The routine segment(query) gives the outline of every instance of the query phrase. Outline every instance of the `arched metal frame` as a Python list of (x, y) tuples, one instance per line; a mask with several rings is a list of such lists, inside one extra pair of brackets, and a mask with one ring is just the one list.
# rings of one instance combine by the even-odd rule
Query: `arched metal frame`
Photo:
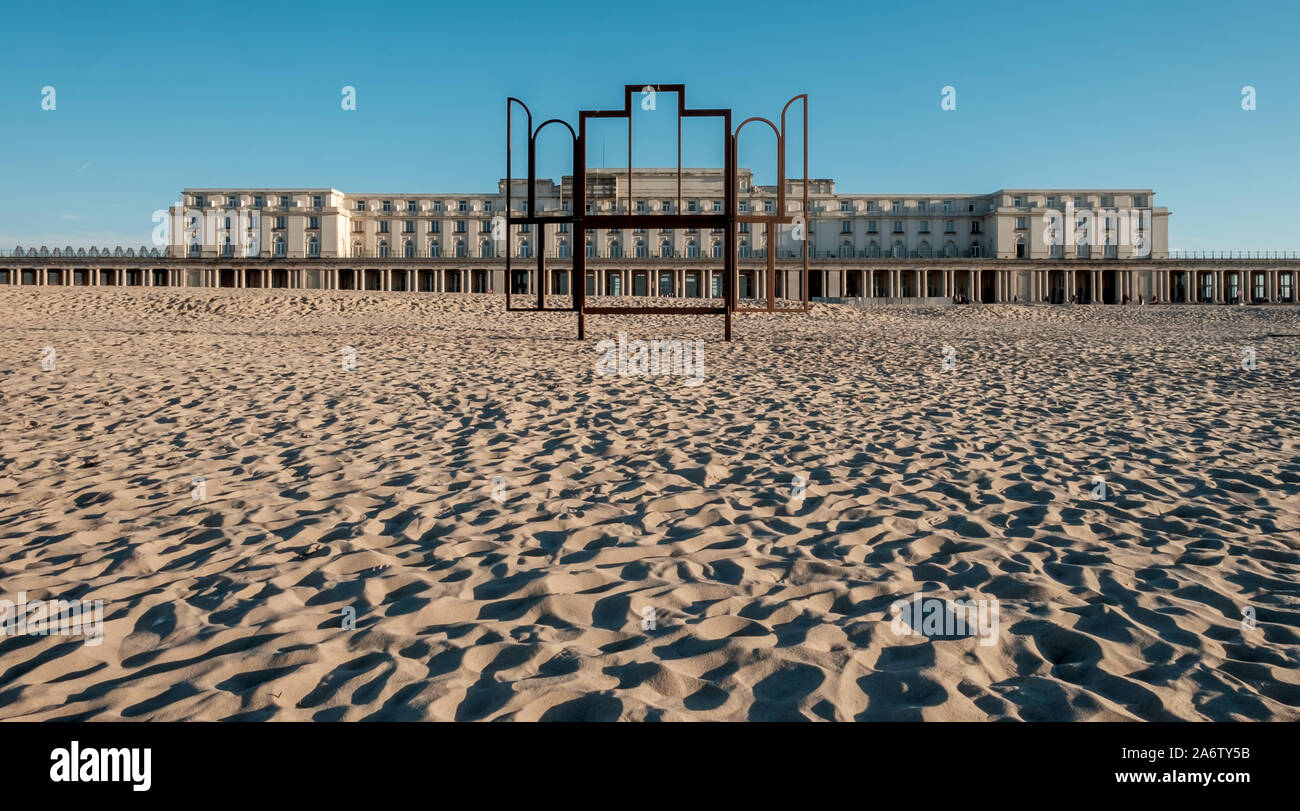
[[(740, 132), (749, 123), (759, 121), (768, 125), (777, 137), (777, 212), (772, 215), (750, 214), (736, 217), (737, 222), (760, 223), (766, 225), (767, 303), (765, 307), (741, 308), (732, 303), (732, 312), (773, 312), (806, 313), (809, 308), (810, 269), (809, 264), (809, 246), (811, 234), (808, 195), (808, 155), (807, 148), (808, 126), (808, 94), (800, 94), (790, 99), (782, 109), (780, 130), (767, 118), (751, 117), (738, 126), (733, 137), (732, 154), (738, 157)], [(776, 303), (776, 230), (780, 224), (793, 224), (796, 216), (803, 216), (805, 227), (802, 255), (801, 306), (777, 308)], [(799, 213), (786, 213), (786, 116), (790, 105), (802, 99), (803, 125), (802, 152), (802, 203)], [(733, 258), (731, 273), (738, 273), (737, 263)], [(730, 182), (736, 184), (737, 178), (733, 177)], [(734, 239), (731, 250), (735, 250)]]
[[(625, 84), (622, 110), (580, 111), (578, 132), (561, 119), (551, 119), (533, 129), (531, 111), (519, 98), (507, 98), (506, 135), (506, 224), (505, 291), (507, 311), (577, 312), (579, 341), (585, 338), (585, 314), (720, 314), (724, 316), (724, 340), (730, 341), (733, 312), (807, 312), (809, 303), (809, 233), (805, 229), (801, 283), (802, 307), (776, 307), (776, 226), (794, 222), (796, 216), (802, 216), (808, 229), (807, 93), (793, 97), (782, 110), (780, 130), (765, 118), (749, 118), (732, 133), (730, 109), (691, 109), (686, 106), (685, 84)], [(667, 228), (724, 228), (723, 304), (719, 307), (660, 306), (656, 307), (586, 306), (586, 250), (572, 252), (571, 307), (551, 308), (546, 306), (546, 227), (552, 223), (571, 223), (574, 235), (585, 234), (588, 229)], [(677, 204), (674, 214), (633, 214), (632, 128), (633, 94), (647, 90), (678, 95)], [(687, 118), (723, 118), (725, 203), (722, 213), (683, 214), (681, 210), (682, 153), (681, 120)], [(586, 130), (588, 118), (624, 118), (628, 125), (627, 214), (587, 214)], [(748, 214), (739, 217), (737, 153), (740, 130), (752, 121), (764, 121), (777, 135), (777, 211), (772, 214)], [(573, 137), (573, 198), (571, 215), (540, 216), (536, 207), (536, 140), (546, 125), (562, 124)], [(737, 308), (736, 294), (738, 283), (738, 223), (765, 223), (767, 231), (767, 307)], [(537, 306), (519, 308), (512, 303), (512, 251), (508, 250), (512, 226), (526, 224), (537, 226)], [(803, 178), (802, 207), (798, 213), (786, 213), (785, 182), (786, 116), (791, 103), (803, 101)], [(512, 204), (512, 116), (514, 103), (524, 108), (528, 129), (527, 213), (516, 217)]]

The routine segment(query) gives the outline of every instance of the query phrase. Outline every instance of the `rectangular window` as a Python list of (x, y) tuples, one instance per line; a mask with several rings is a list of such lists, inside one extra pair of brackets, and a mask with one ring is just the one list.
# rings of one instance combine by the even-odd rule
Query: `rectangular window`
[(953, 204), (953, 200), (944, 200), (943, 203), (943, 213), (952, 213)]
[(1134, 195), (1133, 199), (1133, 203), (1134, 207), (1143, 208), (1147, 206), (1147, 199), (1146, 195)]
[(846, 220), (842, 222), (841, 229), (841, 233), (847, 234), (852, 233), (852, 225), (851, 221)]
[(902, 213), (903, 209), (903, 205), (902, 201), (895, 200), (891, 202), (892, 213)]
[(491, 220), (480, 220), (480, 232), (482, 233), (491, 232)]
[(1028, 227), (1028, 218), (1024, 217), (1017, 217), (1016, 220), (1016, 226), (1015, 226), (1017, 230), (1026, 230)]
[(433, 201), (433, 210), (436, 212), (441, 212), (444, 210), (444, 206), (443, 201), (439, 200)]
[(1015, 196), (1013, 199), (1013, 205), (1016, 207), (1020, 207), (1025, 206), (1024, 197), (1020, 196)]
[(284, 208), (288, 208), (290, 205), (290, 200), (289, 196), (285, 195), (280, 197), (280, 207)]
[(903, 221), (899, 220), (895, 220), (893, 223), (893, 233), (898, 234), (904, 232)]
[(646, 213), (647, 209), (647, 204), (645, 200), (636, 200), (636, 212), (640, 214), (641, 213)]
[(255, 195), (253, 205), (257, 208), (262, 208), (264, 205), (264, 195)]
[(867, 223), (867, 233), (878, 233), (878, 220), (869, 220)]
[(316, 229), (320, 229), (320, 218), (317, 216), (312, 216), (308, 218), (308, 226), (307, 226), (309, 230)]
[(323, 207), (323, 196), (319, 195), (315, 195), (312, 199), (313, 199), (313, 207), (318, 209)]
[(690, 200), (687, 204), (687, 209), (688, 213), (696, 213), (699, 209), (699, 201), (694, 200)]
[(558, 233), (569, 233), (570, 227), (570, 223), (566, 222), (562, 222), (558, 224)]
[(411, 220), (404, 221), (404, 233), (414, 233), (415, 229), (415, 222)]
[(1113, 207), (1113, 196), (1101, 196), (1101, 206), (1106, 208)]
[(483, 204), (483, 212), (489, 212), (493, 211), (493, 201), (489, 200), (485, 200)]
[(440, 229), (441, 222), (436, 220), (430, 222), (429, 226), (429, 233), (441, 233), (441, 227)]
[(952, 220), (945, 220), (945, 227), (944, 232), (947, 234), (955, 234), (955, 222)]
[(851, 213), (853, 210), (852, 204), (848, 201), (840, 201), (840, 211), (843, 213)]
[(357, 200), (356, 203), (356, 211), (362, 212), (366, 211), (367, 207), (367, 202), (364, 200)]
[(929, 220), (922, 220), (919, 224), (919, 233), (930, 233)]
[(774, 205), (773, 200), (764, 200), (763, 209), (765, 213), (772, 213)]
[(389, 233), (389, 222), (381, 220), (379, 223), (379, 233)]
[(1054, 196), (1049, 196), (1047, 199), (1047, 208), (1054, 209), (1058, 208), (1058, 198)]
[(392, 212), (392, 200), (383, 200), (382, 203), (382, 212)]
[(981, 221), (975, 220), (971, 222), (970, 234), (977, 234), (981, 233)]
[(458, 212), (467, 212), (469, 209), (467, 200), (457, 200), (457, 208)]
[(277, 216), (275, 219), (275, 229), (285, 229), (287, 224), (287, 218), (283, 216)]
[(234, 196), (227, 196), (227, 206), (230, 208), (234, 208), (238, 207), (238, 197)]
[(417, 202), (416, 200), (407, 200), (407, 211), (413, 213), (418, 211)]
[(921, 200), (917, 202), (917, 207), (918, 213), (928, 213), (928, 201)]

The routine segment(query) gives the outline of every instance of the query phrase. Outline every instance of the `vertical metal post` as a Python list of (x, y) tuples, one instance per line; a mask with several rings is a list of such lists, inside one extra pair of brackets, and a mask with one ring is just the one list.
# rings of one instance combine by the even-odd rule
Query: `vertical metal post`
[(575, 307), (578, 314), (578, 340), (585, 340), (585, 310), (586, 302), (585, 289), (586, 285), (585, 250), (586, 235), (585, 222), (586, 184), (586, 122), (580, 117), (579, 135), (575, 141), (573, 166), (574, 246), (572, 266), (574, 275), (573, 288)]

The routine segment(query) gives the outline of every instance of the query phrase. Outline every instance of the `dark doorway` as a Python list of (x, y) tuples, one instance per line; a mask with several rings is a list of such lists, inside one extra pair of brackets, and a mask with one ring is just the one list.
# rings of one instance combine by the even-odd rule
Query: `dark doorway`
[(852, 298), (862, 297), (863, 293), (861, 279), (862, 275), (860, 271), (845, 271), (846, 275), (845, 286), (847, 297)]
[(1188, 293), (1186, 277), (1186, 273), (1180, 272), (1175, 272), (1171, 274), (1171, 281), (1170, 300), (1174, 303), (1186, 303)]
[(511, 294), (527, 294), (529, 285), (529, 270), (512, 269), (511, 273), (512, 277), (511, 290)]
[(983, 303), (996, 303), (996, 290), (995, 275), (996, 271), (989, 271), (980, 271), (980, 301)]

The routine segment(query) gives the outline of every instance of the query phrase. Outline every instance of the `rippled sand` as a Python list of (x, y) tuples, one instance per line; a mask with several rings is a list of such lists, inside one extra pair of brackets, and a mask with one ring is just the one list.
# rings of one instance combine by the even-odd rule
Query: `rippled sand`
[[(737, 316), (735, 342), (721, 343), (721, 317), (591, 316), (586, 343), (574, 341), (575, 316), (505, 314), (502, 297), (281, 291), (45, 290), (0, 288), (0, 597), (103, 599), (103, 645), (63, 636), (0, 637), (0, 719), (1147, 719), (1300, 719), (1300, 419), (1300, 308), (1013, 307), (861, 311), (821, 304), (811, 316)], [(625, 329), (629, 337), (702, 339), (706, 381), (694, 388), (672, 378), (596, 377), (596, 342)], [(896, 635), (889, 605), (917, 594), (999, 601), (997, 637)], [(1243, 346), (1256, 347), (1257, 369), (1241, 369)], [(56, 348), (56, 369), (40, 369), (45, 345)], [(356, 370), (342, 369), (342, 347), (356, 349)], [(955, 348), (956, 369), (942, 369), (942, 346)], [(206, 499), (192, 498), (193, 477), (205, 478)], [(807, 480), (803, 499), (791, 499), (796, 474)], [(1105, 478), (1107, 499), (1093, 497), (1094, 476)]]

